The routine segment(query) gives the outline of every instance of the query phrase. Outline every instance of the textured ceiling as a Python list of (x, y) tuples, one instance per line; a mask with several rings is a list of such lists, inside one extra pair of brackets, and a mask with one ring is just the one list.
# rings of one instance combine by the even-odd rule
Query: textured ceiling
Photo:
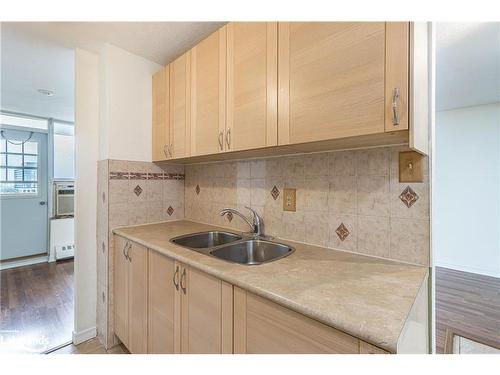
[(29, 33), (43, 39), (52, 41), (63, 46), (84, 48), (97, 52), (103, 43), (109, 43), (162, 65), (168, 63), (224, 24), (220, 22), (37, 22), (24, 23), (5, 23), (5, 27), (18, 32)]
[[(23, 22), (7, 23), (3, 22), (1, 26), (1, 109), (72, 121), (74, 117), (74, 47), (80, 47), (97, 53), (105, 43), (109, 43), (164, 66), (224, 24), (220, 22), (97, 22), (90, 23), (80, 22)], [(54, 90), (54, 97), (45, 97), (36, 92), (40, 88)]]

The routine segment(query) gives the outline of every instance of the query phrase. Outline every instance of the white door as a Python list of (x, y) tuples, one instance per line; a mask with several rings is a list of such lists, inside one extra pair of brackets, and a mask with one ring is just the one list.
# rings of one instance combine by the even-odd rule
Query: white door
[(23, 257), (47, 252), (47, 224), (48, 220), (47, 205), (47, 133), (3, 129), (0, 138), (0, 195), (1, 227), (0, 256), (1, 260)]

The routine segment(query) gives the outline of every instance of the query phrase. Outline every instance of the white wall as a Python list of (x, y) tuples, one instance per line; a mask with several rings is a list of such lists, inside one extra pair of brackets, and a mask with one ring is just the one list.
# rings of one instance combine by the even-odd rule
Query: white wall
[(434, 178), (435, 190), (433, 225), (435, 240), (435, 259), (436, 265), (487, 275), (500, 277), (500, 103), (487, 105), (463, 108), (436, 113), (436, 141), (435, 153), (436, 173)]
[(75, 162), (76, 168), (75, 189), (75, 285), (75, 329), (73, 335), (73, 340), (76, 344), (96, 335), (96, 218), (97, 196), (97, 171), (99, 120), (99, 59), (97, 55), (77, 48), (75, 54), (75, 147), (76, 155)]
[(76, 49), (75, 62), (75, 141), (76, 159), (75, 238), (75, 322), (74, 343), (96, 336), (96, 247), (97, 161), (103, 159), (118, 159), (142, 161), (151, 161), (151, 117), (152, 97), (151, 76), (162, 66), (108, 44), (97, 55), (81, 49)]
[(74, 169), (75, 139), (73, 135), (68, 135), (54, 134), (54, 164), (53, 173), (55, 179), (73, 179), (75, 173)]
[(152, 75), (163, 67), (162, 66), (106, 43), (100, 55), (100, 120), (101, 124), (99, 148), (99, 159), (119, 159), (139, 161), (151, 161), (152, 84), (151, 79)]

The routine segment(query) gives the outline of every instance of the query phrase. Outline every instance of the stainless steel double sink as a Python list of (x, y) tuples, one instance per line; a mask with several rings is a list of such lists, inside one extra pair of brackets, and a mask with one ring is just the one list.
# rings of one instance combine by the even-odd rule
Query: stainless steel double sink
[(255, 238), (249, 235), (241, 235), (229, 232), (219, 231), (208, 231), (206, 232), (194, 233), (172, 238), (170, 242), (189, 249), (211, 256), (227, 261), (247, 265), (255, 265), (277, 260), (289, 255), (295, 250), (287, 245), (265, 239)]

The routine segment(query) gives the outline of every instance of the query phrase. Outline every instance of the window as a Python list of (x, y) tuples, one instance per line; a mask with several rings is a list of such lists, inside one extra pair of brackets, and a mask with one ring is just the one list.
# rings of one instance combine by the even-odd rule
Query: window
[(0, 141), (0, 195), (34, 195), (38, 194), (38, 142), (33, 141), (21, 142), (7, 140), (2, 138)]
[(24, 117), (6, 114), (2, 113), (0, 116), (0, 123), (3, 125), (7, 125), (19, 127), (23, 127), (48, 130), (48, 121), (45, 119), (41, 119)]

